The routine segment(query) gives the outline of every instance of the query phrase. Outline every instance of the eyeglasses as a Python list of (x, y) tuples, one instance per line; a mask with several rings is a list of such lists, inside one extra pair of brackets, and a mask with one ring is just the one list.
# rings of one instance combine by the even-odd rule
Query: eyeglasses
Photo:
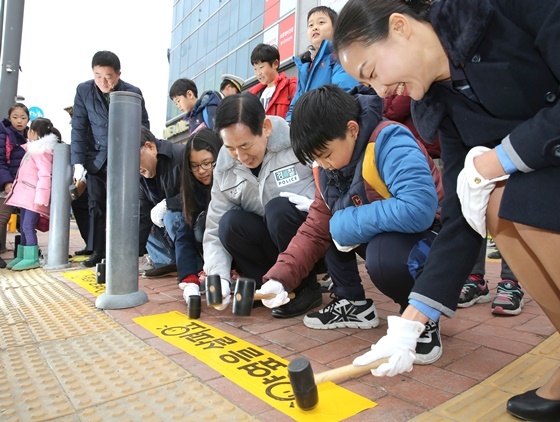
[(216, 164), (215, 161), (210, 162), (202, 163), (199, 165), (190, 164), (190, 171), (194, 173), (198, 171), (202, 168), (202, 170), (209, 170), (214, 168)]

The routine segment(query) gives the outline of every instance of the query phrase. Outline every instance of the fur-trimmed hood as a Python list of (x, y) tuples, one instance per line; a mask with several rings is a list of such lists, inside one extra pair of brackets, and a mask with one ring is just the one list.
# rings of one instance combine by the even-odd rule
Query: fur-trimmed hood
[(430, 20), (442, 44), (450, 59), (455, 66), (463, 66), (468, 58), (473, 54), (479, 43), (492, 17), (494, 9), (489, 0), (470, 0), (448, 1), (440, 0), (433, 3), (430, 15)]
[(54, 134), (51, 133), (35, 141), (29, 141), (22, 146), (27, 150), (29, 154), (33, 155), (42, 154), (48, 151), (52, 153), (54, 149), (55, 144), (59, 142), (58, 137)]

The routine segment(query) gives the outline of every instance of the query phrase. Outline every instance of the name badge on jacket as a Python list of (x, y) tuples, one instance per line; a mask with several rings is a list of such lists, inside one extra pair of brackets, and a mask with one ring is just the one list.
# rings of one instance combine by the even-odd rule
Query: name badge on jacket
[(282, 187), (300, 181), (299, 176), (295, 167), (295, 165), (291, 165), (280, 169), (273, 172), (277, 187)]

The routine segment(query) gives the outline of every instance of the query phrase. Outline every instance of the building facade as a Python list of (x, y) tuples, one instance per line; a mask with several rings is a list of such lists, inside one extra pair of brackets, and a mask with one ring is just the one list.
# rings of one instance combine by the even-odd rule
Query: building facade
[[(256, 83), (250, 59), (251, 51), (259, 43), (275, 44), (280, 51), (281, 63), (280, 68), (289, 75), (296, 75), (292, 57), (305, 52), (308, 46), (307, 32), (307, 14), (310, 9), (319, 5), (326, 5), (338, 11), (347, 0), (175, 0), (173, 8), (173, 23), (171, 47), (169, 51), (170, 70), (168, 87), (179, 78), (189, 78), (195, 82), (200, 94), (207, 90), (218, 90), (221, 82), (221, 75), (228, 73), (242, 77), (246, 82), (246, 88)], [(186, 126), (177, 107), (168, 98), (165, 138), (180, 142), (185, 136)]]

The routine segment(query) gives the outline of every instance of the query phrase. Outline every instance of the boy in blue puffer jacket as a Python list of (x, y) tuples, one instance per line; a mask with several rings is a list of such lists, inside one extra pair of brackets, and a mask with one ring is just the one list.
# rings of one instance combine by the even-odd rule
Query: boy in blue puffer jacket
[[(258, 293), (276, 293), (275, 299), (262, 301), (267, 306), (278, 306), (290, 300), (284, 292), (290, 292), (323, 254), (332, 277), (335, 299), (323, 309), (307, 315), (303, 321), (307, 327), (316, 329), (351, 328), (373, 328), (380, 324), (373, 301), (366, 297), (357, 265), (356, 254), (365, 259), (369, 276), (379, 290), (400, 305), (402, 312), (408, 305), (408, 297), (438, 229), (438, 211), (443, 195), (440, 173), (423, 147), (404, 125), (382, 119), (383, 101), (371, 88), (360, 86), (348, 93), (333, 85), (327, 85), (302, 95), (295, 107), (290, 136), (293, 149), (301, 163), (315, 161), (317, 191), (306, 220), (288, 246), (264, 277), (265, 282)], [(434, 363), (443, 353), (437, 321), (431, 321), (417, 333), (421, 337), (416, 348), (416, 364)]]
[(338, 14), (331, 8), (326, 6), (318, 6), (309, 10), (307, 18), (307, 33), (310, 44), (308, 50), (300, 57), (294, 55), (293, 59), (298, 71), (296, 92), (292, 100), (285, 121), (291, 122), (293, 107), (303, 93), (327, 84), (334, 84), (342, 88), (348, 92), (359, 83), (344, 70), (339, 62), (332, 53), (331, 39)]

